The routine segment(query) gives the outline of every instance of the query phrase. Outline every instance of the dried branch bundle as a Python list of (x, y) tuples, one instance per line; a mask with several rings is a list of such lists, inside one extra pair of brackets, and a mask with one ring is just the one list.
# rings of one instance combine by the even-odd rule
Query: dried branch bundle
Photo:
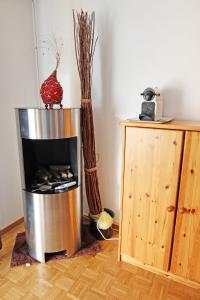
[(95, 141), (92, 106), (91, 99), (92, 75), (93, 58), (97, 40), (94, 36), (95, 26), (95, 16), (94, 11), (90, 16), (88, 13), (81, 10), (80, 14), (73, 11), (74, 29), (74, 36), (76, 57), (81, 87), (81, 94), (82, 102), (81, 100), (82, 116), (82, 133), (83, 151), (84, 159), (85, 175), (85, 179), (86, 193), (89, 207), (91, 215), (98, 215), (102, 210), (101, 198), (100, 197), (96, 164)]
[(95, 16), (94, 11), (90, 16), (88, 13), (81, 10), (81, 13), (75, 13), (73, 10), (74, 28), (75, 50), (78, 69), (81, 85), (81, 95), (82, 99), (91, 99), (92, 74), (93, 59), (96, 43), (98, 38), (94, 38), (95, 20)]

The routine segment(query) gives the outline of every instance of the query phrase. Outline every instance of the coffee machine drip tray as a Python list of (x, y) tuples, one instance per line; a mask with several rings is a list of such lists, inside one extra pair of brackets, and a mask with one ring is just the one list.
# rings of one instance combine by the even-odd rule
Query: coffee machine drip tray
[(146, 123), (161, 124), (170, 122), (174, 119), (171, 117), (163, 117), (159, 120), (155, 121), (147, 120), (149, 121), (145, 120), (141, 120), (138, 118), (132, 118), (126, 120), (129, 122), (133, 122)]

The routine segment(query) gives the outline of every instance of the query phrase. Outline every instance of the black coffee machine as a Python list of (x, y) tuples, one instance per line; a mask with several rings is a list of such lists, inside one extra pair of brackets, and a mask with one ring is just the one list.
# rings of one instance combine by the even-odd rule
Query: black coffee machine
[(146, 88), (143, 93), (141, 93), (144, 99), (141, 106), (141, 114), (139, 114), (139, 119), (142, 121), (157, 121), (161, 120), (162, 116), (163, 104), (162, 98), (158, 89), (157, 88), (151, 89), (153, 88)]

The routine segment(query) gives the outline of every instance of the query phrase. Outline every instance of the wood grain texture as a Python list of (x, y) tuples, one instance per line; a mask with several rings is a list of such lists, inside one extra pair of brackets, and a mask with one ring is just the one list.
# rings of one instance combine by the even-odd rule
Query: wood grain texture
[(123, 207), (124, 189), (124, 182), (125, 178), (124, 174), (125, 168), (125, 156), (126, 138), (126, 127), (123, 127), (123, 134), (122, 151), (122, 159), (121, 176), (121, 183), (120, 200), (120, 214), (119, 231), (119, 240), (118, 255), (118, 259), (120, 262), (121, 248), (122, 227), (123, 221)]
[(126, 262), (134, 266), (137, 266), (145, 270), (161, 275), (161, 276), (177, 282), (182, 283), (187, 286), (192, 287), (198, 290), (200, 294), (200, 284), (190, 280), (176, 275), (169, 271), (165, 271), (149, 265), (148, 264), (144, 264), (132, 257), (124, 255), (121, 255), (121, 261)]
[(115, 300), (200, 300), (200, 291), (170, 280), (137, 267), (135, 267), (123, 262), (117, 263), (117, 255), (118, 241), (101, 241), (102, 251), (95, 256), (88, 255), (67, 260), (53, 261), (43, 264), (36, 264), (30, 267), (23, 267), (9, 268), (11, 255), (17, 233), (24, 231), (23, 225), (18, 225), (9, 232), (3, 235), (3, 249), (0, 253), (0, 299), (11, 300), (35, 300), (39, 299), (52, 300), (52, 299), (65, 300), (71, 299), (76, 300), (80, 299), (87, 300), (103, 300), (101, 299)]
[(153, 123), (132, 122), (126, 120), (119, 123), (123, 126), (131, 127), (146, 128), (164, 129), (173, 130), (179, 130), (196, 131), (200, 131), (200, 122), (198, 121), (177, 120), (172, 121), (168, 123), (161, 124)]
[[(134, 257), (141, 262), (168, 271), (170, 256), (176, 204), (177, 198), (178, 182), (182, 150), (183, 132), (167, 130), (126, 127), (125, 165), (124, 176), (122, 215), (121, 242), (121, 254)], [(169, 207), (174, 208), (169, 210)]]
[(179, 196), (179, 201), (177, 213), (174, 242), (172, 257), (171, 271), (178, 275), (182, 276), (186, 278), (200, 283), (200, 132), (188, 132), (187, 131), (185, 141), (183, 163), (181, 181)]

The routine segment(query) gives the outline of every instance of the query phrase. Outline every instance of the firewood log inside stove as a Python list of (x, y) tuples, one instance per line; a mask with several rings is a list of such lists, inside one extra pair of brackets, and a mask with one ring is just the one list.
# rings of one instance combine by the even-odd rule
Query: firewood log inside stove
[(63, 179), (67, 179), (68, 177), (66, 171), (60, 171), (61, 178)]
[(55, 187), (56, 188), (64, 184), (66, 184), (72, 182), (74, 176), (70, 165), (51, 165), (48, 167), (40, 166), (35, 173), (34, 179), (31, 184), (31, 191), (33, 192), (38, 191), (42, 192), (55, 191)]
[(65, 180), (68, 178), (69, 179), (73, 177), (74, 176), (71, 170), (71, 166), (69, 165), (51, 165), (49, 168), (51, 173), (52, 172), (57, 171), (60, 175), (61, 178)]
[(42, 167), (38, 169), (35, 174), (36, 179), (40, 182), (48, 182), (48, 180), (52, 178), (52, 175), (46, 168)]
[(67, 178), (72, 178), (73, 177), (73, 173), (69, 170), (65, 171), (67, 172)]
[(58, 181), (61, 177), (61, 176), (58, 170), (50, 170), (51, 173), (53, 178), (58, 179)]

